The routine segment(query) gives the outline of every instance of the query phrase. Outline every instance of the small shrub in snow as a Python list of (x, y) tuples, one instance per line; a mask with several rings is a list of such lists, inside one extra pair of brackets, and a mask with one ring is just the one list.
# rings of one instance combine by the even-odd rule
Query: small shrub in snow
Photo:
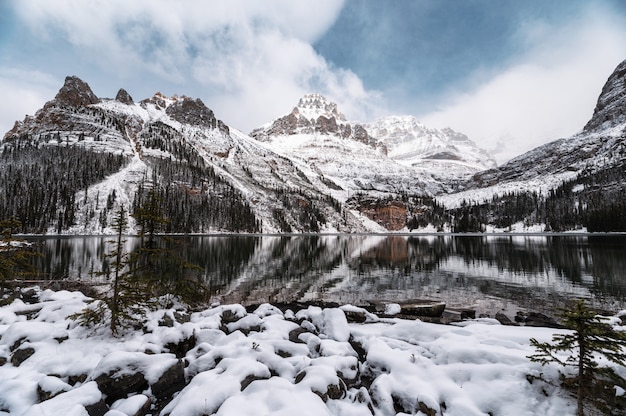
[[(563, 366), (570, 366), (576, 368), (576, 376), (563, 375), (563, 384), (576, 392), (577, 400), (577, 416), (584, 416), (586, 403), (591, 404), (607, 414), (613, 414), (617, 407), (623, 412), (626, 408), (626, 400), (620, 397), (615, 397), (614, 390), (616, 385), (622, 388), (626, 387), (626, 381), (611, 368), (605, 365), (600, 365), (598, 359), (601, 355), (608, 361), (622, 366), (626, 366), (626, 355), (623, 348), (626, 343), (626, 334), (616, 331), (608, 324), (604, 322), (586, 306), (584, 300), (579, 300), (572, 309), (563, 310), (561, 317), (565, 326), (575, 332), (554, 335), (551, 342), (542, 343), (533, 338), (529, 341), (536, 349), (535, 354), (529, 356), (530, 360), (545, 365), (552, 363), (557, 363)], [(567, 357), (562, 354), (570, 352)]]

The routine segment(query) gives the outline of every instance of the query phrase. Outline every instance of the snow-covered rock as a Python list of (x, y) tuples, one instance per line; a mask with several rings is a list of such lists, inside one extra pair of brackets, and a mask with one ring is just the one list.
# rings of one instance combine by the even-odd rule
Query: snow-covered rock
[[(167, 327), (157, 325), (165, 314), (176, 317), (171, 309), (148, 314), (144, 331), (127, 331), (119, 339), (109, 335), (106, 328), (89, 329), (78, 326), (68, 318), (72, 308), (58, 308), (59, 300), (83, 308), (89, 300), (77, 292), (54, 293), (47, 290), (33, 305), (47, 318), (43, 327), (40, 315), (32, 315), (18, 321), (10, 317), (25, 306), (19, 301), (0, 307), (0, 351), (8, 351), (18, 334), (38, 345), (37, 354), (17, 367), (9, 362), (0, 364), (0, 415), (101, 414), (128, 415), (140, 412), (174, 416), (257, 414), (351, 415), (440, 414), (452, 415), (514, 414), (574, 415), (576, 406), (574, 399), (558, 387), (558, 383), (544, 383), (539, 378), (558, 380), (560, 368), (532, 363), (526, 357), (534, 352), (528, 339), (546, 342), (563, 329), (501, 326), (494, 320), (469, 320), (465, 326), (449, 326), (391, 318), (365, 323), (347, 323), (342, 309), (310, 307), (297, 312), (284, 313), (267, 303), (250, 314), (240, 305), (220, 306), (191, 314), (190, 321)], [(185, 354), (186, 369), (165, 347), (171, 338), (184, 338), (191, 328), (196, 341)], [(156, 387), (170, 369), (176, 367), (184, 380), (167, 396), (159, 395)], [(137, 375), (138, 385), (111, 384), (108, 388), (97, 380), (104, 375), (116, 379)], [(238, 328), (231, 332), (222, 321), (226, 313), (228, 325), (241, 321), (240, 327), (250, 329), (245, 336)], [(66, 330), (67, 339), (60, 343), (49, 336)], [(606, 321), (621, 330), (621, 320), (616, 317)], [(292, 339), (291, 333), (299, 327), (298, 337)], [(173, 337), (171, 331), (179, 330), (182, 335)]]

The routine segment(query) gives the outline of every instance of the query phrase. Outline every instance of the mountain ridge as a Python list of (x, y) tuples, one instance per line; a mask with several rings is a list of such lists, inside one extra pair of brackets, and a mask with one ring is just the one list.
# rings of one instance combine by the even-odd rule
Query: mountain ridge
[[(550, 142), (497, 167), (490, 155), (461, 133), (429, 128), (410, 116), (391, 116), (367, 123), (349, 121), (332, 101), (318, 94), (306, 94), (290, 112), (246, 134), (222, 122), (200, 99), (159, 93), (136, 103), (126, 90), (120, 88), (115, 99), (97, 98), (86, 82), (69, 75), (57, 95), (33, 115), (16, 122), (0, 143), (0, 218), (15, 217), (23, 223), (22, 232), (41, 234), (109, 234), (114, 212), (123, 205), (129, 213), (145, 202), (147, 188), (158, 190), (168, 222), (162, 232), (204, 233), (211, 232), (377, 232), (422, 230), (443, 231), (535, 230), (606, 229), (626, 228), (619, 216), (626, 208), (626, 60), (617, 67), (604, 86), (591, 119), (579, 134)], [(136, 232), (139, 225), (130, 219), (128, 232)]]

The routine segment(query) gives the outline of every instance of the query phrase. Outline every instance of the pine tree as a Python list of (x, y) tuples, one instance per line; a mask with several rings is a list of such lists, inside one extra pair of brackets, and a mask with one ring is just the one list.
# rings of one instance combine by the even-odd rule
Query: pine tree
[[(531, 361), (540, 363), (544, 365), (555, 363), (565, 366), (571, 366), (577, 369), (577, 375), (569, 379), (563, 375), (565, 384), (574, 386), (577, 398), (577, 416), (584, 416), (584, 408), (585, 402), (589, 401), (601, 410), (613, 414), (610, 408), (611, 402), (615, 400), (613, 387), (616, 383), (622, 387), (626, 386), (626, 381), (619, 376), (609, 367), (600, 367), (596, 357), (603, 356), (609, 361), (622, 366), (626, 365), (626, 355), (623, 350), (626, 340), (626, 334), (616, 331), (608, 324), (604, 322), (593, 312), (587, 306), (583, 300), (579, 300), (570, 310), (563, 310), (561, 316), (563, 325), (567, 328), (572, 329), (572, 333), (554, 335), (551, 343), (541, 343), (532, 337), (530, 341), (532, 346), (536, 348), (536, 353), (528, 357)], [(559, 354), (565, 352), (571, 352), (564, 360)]]
[(82, 325), (89, 326), (100, 326), (109, 321), (108, 325), (113, 335), (117, 335), (120, 328), (136, 322), (143, 316), (149, 304), (149, 286), (135, 274), (133, 265), (135, 258), (132, 253), (125, 253), (123, 234), (128, 223), (126, 210), (122, 204), (113, 220), (112, 226), (116, 233), (116, 239), (107, 242), (114, 247), (106, 257), (112, 260), (111, 269), (100, 273), (109, 275), (112, 268), (113, 276), (110, 291), (94, 302), (82, 311), (71, 317), (76, 320)]
[(205, 300), (205, 291), (194, 275), (194, 271), (201, 270), (198, 266), (184, 260), (179, 254), (182, 251), (180, 245), (175, 245), (171, 240), (159, 235), (159, 234), (169, 221), (165, 216), (164, 203), (163, 199), (153, 185), (147, 193), (144, 201), (135, 209), (133, 216), (141, 227), (142, 246), (133, 253), (133, 272), (137, 280), (145, 282), (148, 286), (147, 292), (155, 297), (170, 296), (177, 296), (186, 302), (191, 303)]

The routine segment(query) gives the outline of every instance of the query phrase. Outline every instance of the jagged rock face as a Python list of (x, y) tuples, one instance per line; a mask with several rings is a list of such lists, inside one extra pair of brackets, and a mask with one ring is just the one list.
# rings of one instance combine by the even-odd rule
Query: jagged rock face
[(297, 107), (299, 113), (306, 117), (311, 118), (322, 116), (342, 121), (347, 121), (344, 115), (338, 111), (337, 104), (328, 100), (323, 96), (319, 94), (307, 94), (299, 100)]
[(298, 134), (312, 134), (335, 135), (345, 139), (353, 139), (376, 148), (378, 143), (369, 136), (367, 131), (360, 125), (347, 122), (345, 116), (338, 111), (337, 104), (328, 100), (320, 94), (308, 94), (300, 99), (296, 107), (288, 114), (275, 120), (271, 125), (255, 129), (250, 135), (259, 141), (267, 141), (273, 136), (288, 136)]
[(71, 111), (83, 111), (78, 109), (94, 104), (99, 103), (100, 99), (95, 95), (87, 83), (75, 76), (67, 76), (65, 80), (64, 84), (58, 92), (53, 100), (49, 101), (37, 112), (35, 116), (26, 116), (23, 122), (17, 121), (11, 130), (6, 133), (3, 140), (9, 138), (31, 133), (37, 130), (71, 130), (78, 128), (77, 121), (72, 118), (66, 107), (71, 107), (75, 109)]
[(159, 108), (164, 109), (167, 107), (167, 97), (161, 93), (160, 92), (156, 92), (151, 98), (147, 98), (141, 101), (141, 104), (152, 104)]
[(584, 131), (590, 131), (612, 127), (618, 124), (626, 122), (626, 59), (618, 66), (606, 82), (598, 99), (592, 118), (584, 127)]
[(126, 90), (122, 88), (118, 92), (115, 98), (115, 100), (128, 105), (132, 105), (135, 103), (130, 95)]
[(373, 221), (384, 227), (390, 231), (398, 231), (406, 227), (407, 222), (407, 208), (405, 204), (400, 201), (390, 201), (382, 205), (379, 201), (370, 201), (366, 200), (361, 202), (357, 209), (364, 215)]
[(315, 126), (315, 131), (319, 133), (326, 134), (338, 134), (338, 127), (336, 119), (332, 117), (328, 118), (323, 116), (319, 116), (316, 121)]
[(175, 120), (181, 123), (211, 128), (217, 128), (228, 133), (228, 127), (223, 123), (215, 118), (213, 111), (211, 110), (199, 99), (194, 100), (187, 97), (183, 97), (166, 107), (166, 113)]
[[(468, 189), (492, 186), (509, 182), (516, 182), (536, 181), (522, 185), (518, 185), (517, 190), (527, 186), (531, 191), (538, 178), (554, 178), (560, 176), (570, 179), (574, 175), (583, 171), (588, 172), (623, 164), (625, 144), (623, 133), (626, 129), (626, 61), (623, 61), (615, 70), (605, 84), (600, 95), (593, 115), (584, 128), (582, 132), (572, 137), (559, 139), (536, 148), (511, 160), (502, 166), (476, 174), (466, 185)], [(622, 132), (605, 130), (621, 126)]]
[(76, 76), (67, 76), (64, 85), (59, 91), (55, 97), (54, 101), (58, 104), (62, 105), (79, 106), (85, 106), (98, 103), (100, 101), (90, 88), (89, 85)]

